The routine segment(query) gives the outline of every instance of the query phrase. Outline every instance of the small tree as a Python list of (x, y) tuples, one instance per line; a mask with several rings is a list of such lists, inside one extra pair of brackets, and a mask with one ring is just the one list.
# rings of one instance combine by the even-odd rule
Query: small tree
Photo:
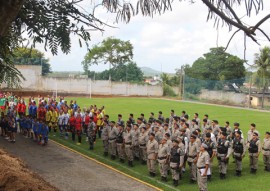
[(19, 47), (20, 48), (16, 48), (13, 52), (13, 57), (11, 58), (12, 62), (16, 65), (40, 65), (42, 68), (42, 75), (47, 75), (45, 74), (51, 73), (51, 68), (49, 63), (49, 59), (46, 59), (43, 53), (36, 49), (32, 49)]
[[(133, 57), (133, 48), (132, 44), (128, 41), (124, 41), (114, 38), (110, 37), (104, 40), (99, 44), (94, 45), (92, 49), (86, 54), (82, 63), (84, 70), (87, 73), (89, 69), (89, 66), (96, 64), (97, 65), (102, 63), (106, 64), (110, 64), (110, 70), (111, 68), (111, 64), (113, 67), (118, 65), (119, 64), (123, 64), (129, 62), (131, 62)], [(111, 80), (111, 75), (110, 73), (109, 80)]]
[(265, 47), (262, 49), (260, 49), (260, 53), (256, 53), (255, 56), (255, 64), (257, 67), (258, 68), (257, 73), (260, 78), (260, 87), (262, 87), (262, 101), (261, 106), (263, 109), (264, 105), (264, 98), (266, 89), (268, 89), (269, 83), (270, 73), (269, 68), (270, 70), (270, 49), (269, 47)]

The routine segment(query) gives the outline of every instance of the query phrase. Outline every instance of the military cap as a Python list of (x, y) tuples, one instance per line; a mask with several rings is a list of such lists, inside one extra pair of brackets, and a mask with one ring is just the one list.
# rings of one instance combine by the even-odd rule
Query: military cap
[(159, 111), (159, 114), (162, 114), (162, 111)]
[(179, 119), (179, 117), (175, 116), (172, 118), (176, 121), (180, 120)]
[(133, 113), (129, 113), (131, 114), (129, 115), (133, 117), (134, 116)]
[(237, 121), (236, 123), (235, 121), (234, 126), (240, 126), (240, 125)]
[(227, 133), (223, 131), (221, 133), (223, 136), (227, 136)]
[(167, 140), (165, 141), (169, 140), (165, 137), (163, 137), (162, 140)]
[(169, 133), (165, 133), (165, 136), (170, 137), (170, 134)]
[(174, 139), (173, 142), (177, 142), (175, 143), (179, 144), (179, 141), (176, 139)]
[(253, 137), (254, 135), (257, 136), (259, 135), (257, 134), (259, 133), (255, 132), (253, 133)]
[(197, 122), (196, 119), (192, 119), (192, 122)]
[(205, 136), (209, 138), (211, 137), (211, 133), (206, 133), (206, 135)]
[(142, 114), (141, 112), (141, 116), (144, 116), (143, 112)]
[(218, 120), (213, 120), (213, 122), (218, 124)]
[(185, 119), (181, 119), (181, 122), (185, 122)]
[(132, 124), (135, 126), (138, 126), (138, 124), (136, 123)]
[(256, 126), (254, 123), (251, 123), (252, 128), (253, 127), (257, 127)]
[(266, 132), (266, 134), (270, 135), (270, 132)]
[(157, 123), (161, 124), (163, 123), (159, 120), (156, 120)]
[(122, 115), (120, 114), (118, 114), (118, 117), (122, 117)]
[(207, 122), (207, 119), (203, 119), (203, 122)]
[(190, 117), (188, 115), (184, 115), (184, 118), (188, 119)]
[(192, 138), (196, 139), (196, 136), (195, 135), (191, 135), (190, 138)]
[(227, 130), (227, 128), (225, 127), (220, 127), (220, 130), (224, 132), (228, 131)]
[(155, 113), (151, 112), (152, 115), (155, 115), (153, 114)]
[(111, 121), (111, 123), (115, 124), (115, 121)]
[(171, 111), (172, 112), (174, 113), (174, 110), (172, 108)]
[(205, 129), (207, 130), (212, 130), (212, 127), (208, 127), (208, 128)]
[(154, 133), (150, 133), (150, 136), (154, 136), (155, 138), (155, 134)]
[(146, 130), (146, 126), (142, 126), (142, 128)]
[(168, 123), (164, 123), (164, 126), (168, 126)]
[(201, 146), (206, 149), (208, 149), (208, 146), (204, 143), (202, 143)]
[(139, 117), (136, 119), (142, 121), (143, 119)]
[(236, 133), (240, 135), (243, 133), (239, 130), (234, 133)]

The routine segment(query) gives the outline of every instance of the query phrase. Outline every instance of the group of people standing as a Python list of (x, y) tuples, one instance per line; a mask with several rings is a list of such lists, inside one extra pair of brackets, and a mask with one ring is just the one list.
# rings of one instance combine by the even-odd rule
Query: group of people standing
[(240, 124), (235, 122), (231, 128), (228, 120), (222, 128), (217, 120), (210, 120), (206, 113), (202, 121), (199, 118), (199, 114), (196, 112), (191, 120), (184, 110), (180, 116), (176, 116), (174, 110), (171, 110), (170, 117), (164, 118), (160, 110), (156, 119), (154, 113), (150, 113), (150, 118), (146, 120), (143, 113), (135, 120), (131, 113), (129, 119), (124, 122), (120, 113), (117, 121), (104, 121), (102, 136), (104, 155), (110, 154), (113, 161), (117, 156), (122, 164), (127, 159), (129, 167), (133, 167), (133, 160), (140, 160), (143, 165), (147, 164), (150, 177), (155, 177), (158, 164), (161, 177), (161, 181), (167, 182), (169, 173), (171, 172), (174, 186), (177, 186), (185, 171), (187, 166), (189, 166), (190, 183), (198, 182), (200, 191), (207, 191), (207, 181), (211, 180), (214, 157), (217, 158), (220, 178), (225, 180), (230, 156), (233, 158), (235, 165), (235, 176), (242, 176), (242, 160), (247, 154), (250, 162), (250, 173), (256, 174), (258, 167), (258, 159), (261, 152), (262, 154), (265, 167), (264, 171), (270, 172), (270, 132), (266, 132), (261, 146), (260, 134), (253, 123), (250, 124), (250, 129), (247, 134), (247, 138), (245, 138), (240, 128)]
[(36, 103), (34, 98), (30, 96), (28, 105), (23, 99), (12, 95), (12, 93), (0, 96), (0, 101), (5, 100), (5, 104), (0, 106), (2, 110), (0, 123), (2, 136), (4, 132), (12, 132), (9, 136), (11, 140), (15, 142), (15, 134), (18, 128), (27, 137), (33, 138), (44, 145), (48, 143), (48, 135), (50, 131), (59, 131), (60, 137), (68, 139), (71, 133), (71, 140), (75, 142), (77, 136), (77, 145), (82, 144), (82, 137), (84, 134), (89, 145), (89, 150), (93, 150), (97, 137), (102, 140), (103, 149), (105, 157), (110, 156), (113, 161), (118, 158), (121, 163), (128, 161), (128, 167), (134, 167), (134, 160), (141, 161), (141, 165), (147, 165), (150, 177), (156, 177), (158, 164), (161, 177), (161, 181), (167, 182), (170, 174), (172, 175), (173, 185), (177, 186), (188, 166), (189, 166), (189, 176), (191, 184), (197, 182), (200, 190), (203, 191), (207, 190), (207, 181), (211, 180), (213, 161), (217, 157), (220, 179), (226, 179), (227, 170), (230, 156), (232, 157), (235, 163), (235, 176), (242, 176), (242, 159), (247, 155), (249, 156), (250, 166), (250, 173), (256, 174), (258, 167), (258, 159), (261, 152), (263, 156), (265, 171), (270, 172), (270, 132), (266, 132), (263, 140), (260, 140), (260, 135), (254, 123), (250, 124), (250, 129), (247, 134), (247, 138), (245, 138), (240, 128), (240, 124), (235, 122), (232, 129), (228, 120), (224, 126), (220, 126), (218, 120), (210, 120), (206, 113), (201, 121), (197, 112), (191, 118), (184, 110), (178, 117), (172, 109), (168, 118), (164, 117), (162, 111), (159, 111), (157, 117), (152, 111), (147, 120), (143, 113), (136, 118), (131, 112), (127, 121), (124, 121), (122, 114), (118, 114), (117, 120), (112, 121), (105, 111), (105, 106), (99, 108), (95, 105), (92, 105), (88, 108), (81, 108), (75, 101), (71, 100), (68, 104), (64, 97), (60, 97), (58, 102), (54, 96), (46, 98), (39, 96)]

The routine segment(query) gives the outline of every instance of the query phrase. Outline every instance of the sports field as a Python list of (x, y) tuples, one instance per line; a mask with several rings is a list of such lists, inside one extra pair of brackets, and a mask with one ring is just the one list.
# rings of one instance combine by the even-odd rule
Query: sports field
[[(166, 100), (146, 98), (73, 98), (73, 100), (76, 100), (80, 107), (88, 107), (91, 105), (96, 104), (100, 108), (103, 104), (105, 107), (105, 112), (110, 116), (110, 120), (117, 120), (117, 115), (122, 113), (124, 121), (128, 119), (130, 113), (134, 113), (134, 118), (137, 118), (141, 113), (145, 113), (145, 118), (148, 119), (150, 112), (154, 112), (157, 117), (158, 111), (162, 111), (164, 117), (169, 117), (171, 108), (175, 110), (176, 115), (180, 115), (183, 109), (187, 112), (192, 120), (194, 112), (199, 113), (199, 118), (202, 119), (204, 114), (208, 114), (211, 120), (215, 119), (219, 121), (221, 127), (224, 125), (225, 121), (229, 121), (232, 125), (235, 121), (240, 123), (240, 128), (244, 133), (246, 139), (250, 123), (254, 123), (257, 125), (257, 129), (263, 137), (265, 131), (270, 131), (270, 113), (257, 111), (226, 107), (193, 103), (189, 103), (170, 100)], [(127, 162), (124, 165), (117, 160), (113, 161), (108, 157), (103, 157), (103, 150), (101, 142), (98, 138), (94, 151), (88, 151), (88, 142), (85, 142), (85, 136), (83, 139), (82, 145), (78, 146), (70, 140), (64, 140), (58, 136), (60, 135), (51, 133), (49, 138), (58, 142), (109, 165), (130, 175), (140, 179), (164, 190), (172, 190), (193, 191), (198, 190), (197, 184), (189, 184), (189, 173), (186, 172), (178, 187), (172, 186), (172, 181), (170, 176), (168, 183), (161, 182), (159, 172), (156, 178), (148, 176), (147, 166), (142, 165), (138, 162), (134, 160), (134, 167), (128, 167)], [(264, 168), (261, 155), (259, 161), (259, 168), (257, 174), (253, 175), (249, 173), (249, 165), (248, 154), (247, 154), (243, 161), (243, 168), (242, 177), (238, 177), (234, 176), (234, 164), (230, 158), (229, 168), (226, 180), (220, 180), (217, 165), (217, 161), (215, 158), (214, 163), (212, 181), (208, 183), (208, 189), (218, 191), (242, 191), (246, 190), (255, 191), (270, 191), (270, 173), (264, 172)], [(102, 180), (96, 183), (98, 184), (102, 184)]]

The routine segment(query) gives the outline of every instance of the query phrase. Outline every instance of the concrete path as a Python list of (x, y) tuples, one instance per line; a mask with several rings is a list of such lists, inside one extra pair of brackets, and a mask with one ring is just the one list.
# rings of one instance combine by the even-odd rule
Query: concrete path
[(17, 135), (16, 143), (14, 144), (7, 141), (0, 137), (0, 147), (6, 150), (10, 153), (22, 159), (27, 164), (29, 168), (43, 177), (47, 181), (59, 189), (65, 191), (137, 191), (150, 191), (155, 190), (150, 187), (116, 172), (87, 159), (63, 148), (51, 142), (45, 147), (38, 145), (31, 140), (25, 138), (21, 135)]

